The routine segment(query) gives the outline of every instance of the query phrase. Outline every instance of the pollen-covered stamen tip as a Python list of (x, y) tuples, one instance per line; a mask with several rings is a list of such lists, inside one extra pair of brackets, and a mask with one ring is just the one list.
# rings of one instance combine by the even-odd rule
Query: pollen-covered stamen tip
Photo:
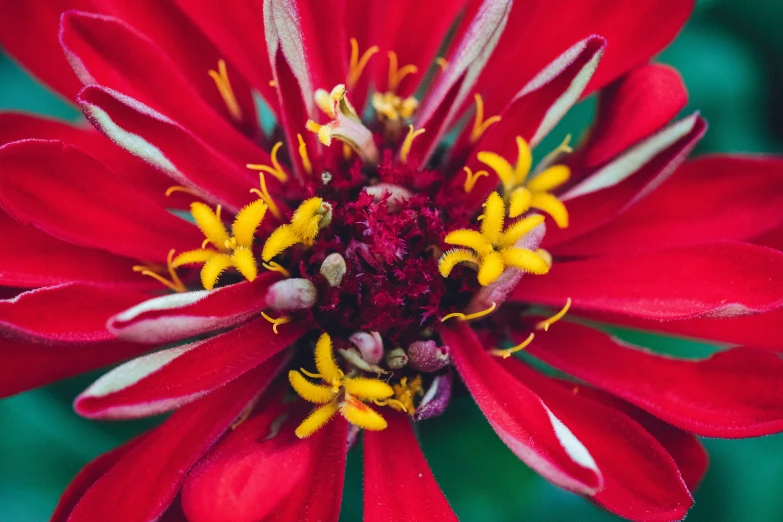
[(365, 164), (372, 165), (378, 165), (379, 155), (371, 131), (364, 126), (355, 110), (347, 99), (345, 85), (339, 84), (328, 94), (323, 90), (316, 91), (315, 98), (316, 103), (331, 120), (329, 123), (323, 125), (311, 120), (306, 121), (306, 128), (312, 132), (316, 133), (320, 142), (329, 147), (333, 138), (343, 142), (356, 152)]

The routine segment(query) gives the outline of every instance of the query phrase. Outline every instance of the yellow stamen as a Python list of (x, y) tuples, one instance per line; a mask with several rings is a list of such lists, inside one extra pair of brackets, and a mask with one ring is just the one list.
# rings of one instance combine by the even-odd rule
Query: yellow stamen
[(265, 262), (261, 264), (266, 268), (271, 271), (275, 271), (280, 273), (286, 278), (290, 277), (290, 272), (279, 264), (273, 261), (271, 261), (268, 263)]
[(188, 187), (180, 186), (175, 185), (168, 188), (165, 192), (165, 197), (170, 197), (172, 193), (179, 192), (183, 192), (191, 195), (195, 197), (202, 197), (198, 193)]
[(210, 241), (208, 238), (205, 238), (203, 242), (202, 240), (201, 247), (201, 249), (206, 249)]
[(250, 169), (269, 173), (279, 180), (280, 182), (284, 183), (288, 180), (288, 176), (283, 169), (277, 158), (278, 151), (283, 146), (283, 142), (279, 141), (272, 147), (271, 156), (272, 167), (261, 164), (246, 164), (246, 167)]
[(282, 213), (269, 193), (265, 181), (264, 173), (259, 171), (259, 179), (260, 189), (251, 189), (250, 192), (255, 194), (264, 202), (275, 217), (279, 220), (283, 217)]
[(167, 256), (167, 267), (170, 278), (169, 281), (154, 271), (151, 267), (140, 265), (133, 266), (132, 269), (142, 275), (151, 277), (164, 285), (171, 290), (178, 293), (185, 292), (187, 289), (178, 276), (173, 261), (175, 250), (171, 249)]
[(289, 381), (292, 387), (297, 394), (304, 399), (309, 402), (317, 404), (326, 404), (335, 398), (336, 394), (330, 386), (317, 385), (312, 383), (303, 377), (301, 373), (292, 369), (289, 373)]
[(485, 170), (481, 170), (474, 173), (472, 171), (468, 166), (464, 166), (463, 169), (466, 173), (466, 178), (463, 186), (466, 193), (470, 193), (474, 187), (476, 183), (480, 177), (488, 176), (488, 172)]
[(372, 46), (369, 48), (359, 57), (359, 45), (356, 38), (351, 38), (350, 41), (351, 49), (351, 53), (348, 77), (347, 76), (346, 82), (348, 89), (353, 89), (358, 81), (367, 64), (372, 56), (379, 52), (379, 46)]
[(325, 425), (339, 410), (339, 403), (335, 400), (313, 410), (309, 416), (296, 428), (295, 433), (297, 437), (301, 439), (309, 437)]
[(533, 340), (535, 336), (534, 333), (530, 333), (530, 334), (526, 340), (514, 347), (509, 349), (494, 349), (489, 351), (492, 355), (501, 357), (505, 359), (509, 358), (512, 354), (522, 350), (528, 346)]
[(312, 175), (312, 164), (309, 158), (307, 150), (306, 144), (301, 134), (297, 134), (299, 146), (298, 150), (302, 163), (304, 169), (307, 175)]
[(471, 314), (465, 314), (456, 312), (447, 315), (442, 318), (440, 322), (444, 322), (449, 319), (454, 318), (458, 318), (463, 321), (466, 321), (482, 317), (487, 315), (494, 311), (496, 307), (496, 303), (493, 301), (490, 307), (482, 311)]
[(411, 415), (415, 412), (414, 396), (423, 396), (423, 392), (421, 375), (417, 375), (409, 384), (407, 377), (401, 378), (398, 384), (391, 385), (395, 392), (395, 400), (389, 404), (399, 411), (403, 411)]
[(491, 125), (495, 124), (501, 120), (501, 116), (496, 115), (484, 120), (484, 105), (482, 96), (477, 93), (474, 96), (476, 107), (476, 112), (470, 139), (471, 143), (475, 143)]
[(413, 125), (409, 125), (409, 131), (401, 147), (400, 152), (400, 158), (403, 163), (407, 163), (408, 156), (410, 152), (414, 139), (419, 135), (425, 132), (425, 129), (421, 129), (415, 130)]
[(449, 65), (449, 63), (445, 58), (441, 57), (436, 57), (435, 59), (435, 63), (439, 66), (442, 72), (445, 72)]
[(395, 92), (402, 80), (409, 74), (415, 74), (418, 72), (418, 68), (412, 64), (407, 65), (401, 68), (398, 68), (398, 57), (394, 51), (388, 51), (389, 62), (388, 91)]
[(412, 414), (414, 412), (408, 409), (403, 402), (396, 399), (388, 399), (380, 400), (376, 399), (372, 402), (379, 406), (389, 406), (398, 411), (402, 411), (403, 412)]
[(213, 79), (218, 90), (226, 106), (234, 120), (238, 122), (242, 120), (242, 112), (231, 85), (227, 72), (225, 60), (219, 58), (218, 63), (218, 71), (212, 70), (208, 71), (209, 76)]
[(285, 324), (290, 323), (292, 319), (288, 316), (282, 316), (276, 319), (269, 316), (264, 312), (261, 312), (261, 316), (273, 325), (273, 330), (275, 334), (278, 334), (278, 329), (277, 331), (278, 326)]
[(557, 313), (551, 317), (547, 319), (536, 324), (535, 328), (539, 330), (543, 329), (544, 331), (548, 331), (549, 327), (556, 322), (564, 317), (567, 313), (572, 303), (572, 298), (568, 297), (566, 303), (563, 308)]

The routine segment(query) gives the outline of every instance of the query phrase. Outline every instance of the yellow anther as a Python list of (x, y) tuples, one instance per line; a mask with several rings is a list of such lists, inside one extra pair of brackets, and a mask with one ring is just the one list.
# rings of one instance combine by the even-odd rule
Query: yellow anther
[(304, 169), (307, 175), (312, 175), (312, 164), (309, 158), (307, 150), (306, 144), (301, 134), (297, 134), (297, 137), (299, 145), (298, 150), (302, 163)]
[[(518, 135), (516, 139), (518, 154), (516, 165), (512, 167), (508, 161), (495, 153), (484, 151), (479, 152), (477, 156), (479, 160), (487, 165), (495, 171), (502, 183), (504, 196), (509, 205), (509, 218), (518, 217), (532, 208), (540, 210), (549, 214), (560, 228), (566, 228), (569, 222), (568, 213), (564, 204), (555, 196), (551, 192), (564, 184), (570, 177), (570, 168), (565, 165), (553, 165), (528, 180), (528, 176), (532, 163), (532, 157), (530, 149), (526, 141)], [(567, 140), (555, 150), (571, 150)], [(554, 157), (551, 153), (548, 157)]]
[(398, 88), (401, 81), (409, 74), (415, 74), (418, 72), (418, 68), (414, 64), (409, 64), (401, 68), (398, 67), (398, 57), (394, 51), (388, 51), (389, 64), (388, 85), (388, 90), (393, 93)]
[(235, 121), (242, 121), (242, 112), (231, 85), (228, 75), (225, 61), (221, 58), (218, 62), (218, 71), (213, 70), (209, 70), (208, 73), (213, 80), (228, 110)]
[(278, 150), (283, 146), (283, 142), (279, 141), (272, 147), (271, 156), (272, 167), (261, 164), (247, 164), (246, 167), (250, 169), (268, 173), (272, 175), (284, 184), (288, 180), (288, 176), (277, 159)]
[(413, 411), (408, 409), (403, 402), (396, 399), (390, 399), (378, 400), (376, 399), (372, 401), (377, 405), (382, 406), (389, 406), (398, 411), (413, 414)]
[(185, 292), (187, 289), (178, 276), (173, 261), (175, 250), (171, 249), (167, 256), (167, 270), (171, 280), (168, 280), (156, 272), (159, 268), (142, 265), (137, 265), (132, 267), (133, 270), (142, 274), (142, 275), (151, 277), (159, 282), (171, 290), (178, 293)]
[(566, 303), (563, 308), (557, 313), (551, 317), (547, 319), (536, 324), (535, 329), (541, 330), (548, 331), (549, 327), (556, 322), (564, 317), (567, 313), (572, 303), (572, 298), (568, 297)]
[(536, 252), (515, 246), (517, 242), (526, 234), (542, 223), (543, 216), (531, 216), (519, 220), (504, 228), (505, 218), (505, 206), (503, 200), (497, 192), (492, 192), (484, 204), (484, 213), (479, 217), (480, 231), (469, 229), (460, 229), (450, 232), (444, 239), (445, 243), (459, 247), (446, 252), (439, 258), (439, 271), (443, 277), (448, 277), (456, 264), (463, 263), (478, 269), (478, 281), (482, 286), (486, 286), (497, 280), (507, 268), (512, 267), (530, 273), (541, 275), (547, 273), (552, 262)]
[(276, 88), (277, 86), (277, 82), (273, 80), (270, 80), (268, 83), (269, 86), (273, 88)]
[(449, 64), (449, 63), (445, 58), (441, 57), (436, 57), (435, 59), (435, 63), (439, 66), (442, 72), (443, 72), (448, 68)]
[(344, 160), (348, 161), (351, 157), (353, 152), (351, 148), (351, 147), (344, 143), (343, 142), (342, 152)]
[(403, 143), (400, 150), (400, 158), (403, 163), (407, 163), (408, 156), (410, 152), (414, 139), (425, 132), (424, 128), (416, 130), (415, 131), (413, 125), (409, 125), (409, 130)]
[(335, 119), (334, 102), (329, 92), (323, 89), (317, 89), (314, 94), (314, 100), (319, 109), (326, 114), (330, 119)]
[(527, 339), (521, 343), (509, 349), (494, 349), (489, 351), (492, 355), (501, 357), (505, 359), (509, 358), (512, 354), (522, 350), (528, 346), (533, 340), (535, 336), (534, 333), (530, 333)]
[(291, 276), (290, 272), (279, 264), (273, 261), (268, 262), (270, 263), (263, 262), (262, 265), (266, 268), (271, 271), (275, 271), (280, 273), (287, 278)]
[(403, 411), (411, 415), (415, 412), (414, 398), (417, 396), (423, 396), (422, 380), (420, 375), (418, 375), (409, 383), (407, 377), (401, 378), (398, 384), (393, 384), (392, 386), (395, 392), (395, 401), (388, 404), (393, 408), (399, 411)]
[(170, 197), (172, 193), (179, 192), (183, 192), (191, 195), (197, 197), (201, 196), (193, 190), (187, 187), (181, 186), (170, 186), (165, 192), (165, 197)]
[(441, 319), (441, 322), (444, 322), (449, 319), (454, 318), (458, 318), (463, 321), (467, 321), (485, 316), (493, 312), (496, 307), (496, 303), (493, 301), (490, 307), (482, 311), (471, 314), (465, 314), (457, 312), (449, 314), (445, 316)]
[(488, 176), (488, 172), (485, 170), (481, 170), (474, 173), (472, 171), (468, 166), (463, 167), (463, 169), (466, 173), (466, 178), (463, 186), (466, 193), (470, 193), (475, 186), (476, 183), (480, 177)]
[(349, 90), (354, 88), (371, 57), (380, 51), (378, 46), (372, 46), (365, 51), (360, 58), (359, 53), (359, 45), (356, 38), (351, 38), (350, 41), (351, 49), (351, 53), (348, 77), (347, 76), (346, 83)]
[(268, 315), (264, 312), (261, 312), (261, 316), (273, 325), (273, 330), (275, 334), (278, 334), (278, 326), (286, 324), (291, 322), (291, 317), (287, 316), (282, 316), (278, 318), (273, 318)]
[(257, 195), (269, 208), (275, 218), (279, 220), (283, 217), (282, 213), (269, 193), (265, 181), (264, 173), (259, 171), (259, 181), (260, 189), (251, 189), (250, 192)]
[[(345, 419), (363, 429), (377, 430), (386, 428), (386, 422), (382, 416), (361, 401), (371, 401), (381, 405), (390, 404), (395, 392), (390, 385), (378, 379), (363, 377), (347, 377), (338, 365), (334, 357), (334, 349), (329, 334), (323, 333), (316, 343), (314, 354), (315, 362), (318, 373), (310, 373), (303, 369), (289, 372), (289, 380), (295, 392), (306, 401), (320, 405), (297, 427), (296, 434), (299, 438), (308, 437), (327, 422), (339, 411)], [(323, 384), (315, 384), (307, 380), (302, 374), (314, 379), (321, 379)]]
[(402, 119), (408, 120), (415, 112), (418, 107), (418, 100), (413, 96), (403, 99), (390, 91), (382, 94), (377, 92), (374, 93), (371, 99), (373, 107), (381, 120), (388, 122), (397, 122)]
[[(191, 203), (191, 214), (206, 238), (199, 249), (183, 252), (172, 261), (171, 266), (175, 268), (187, 264), (202, 264), (201, 278), (204, 288), (211, 290), (215, 285), (220, 275), (227, 269), (233, 267), (249, 281), (253, 281), (257, 275), (257, 267), (252, 248), (256, 230), (264, 218), (268, 207), (263, 201), (258, 200), (245, 206), (238, 212), (232, 225), (230, 236), (220, 218), (220, 204), (213, 213), (209, 206), (199, 202)], [(215, 248), (207, 248), (209, 242)]]
[(301, 244), (308, 246), (312, 244), (319, 231), (330, 224), (332, 216), (332, 210), (331, 205), (325, 202), (320, 198), (309, 198), (298, 207), (291, 219), (291, 223), (282, 225), (273, 231), (266, 241), (262, 250), (262, 258), (264, 262), (268, 262), (276, 256), (294, 245)]
[(491, 125), (500, 121), (502, 116), (496, 115), (484, 120), (484, 105), (482, 96), (477, 93), (474, 96), (476, 107), (476, 111), (470, 139), (471, 143), (475, 143)]
[(553, 258), (551, 254), (546, 250), (542, 248), (540, 248), (535, 251), (547, 264), (547, 265), (551, 267), (553, 263)]

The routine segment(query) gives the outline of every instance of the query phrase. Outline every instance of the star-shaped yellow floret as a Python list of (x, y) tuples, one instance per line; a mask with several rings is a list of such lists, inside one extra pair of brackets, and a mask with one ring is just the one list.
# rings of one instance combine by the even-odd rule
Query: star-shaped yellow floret
[[(292, 370), (289, 373), (289, 380), (295, 392), (306, 401), (319, 405), (311, 413), (297, 428), (295, 433), (300, 438), (307, 438), (323, 426), (338, 412), (351, 423), (363, 429), (378, 431), (387, 428), (387, 422), (380, 414), (362, 401), (372, 401), (383, 406), (395, 393), (390, 385), (378, 379), (346, 376), (335, 361), (333, 347), (330, 336), (324, 332), (315, 345), (315, 365), (318, 373), (312, 375), (308, 372)], [(322, 383), (317, 385), (304, 377), (303, 372), (311, 377), (320, 379)]]
[(484, 212), (480, 218), (481, 222), (480, 231), (469, 229), (461, 229), (450, 232), (444, 239), (446, 243), (460, 247), (445, 252), (439, 259), (439, 271), (443, 277), (448, 277), (455, 265), (463, 262), (478, 269), (478, 282), (484, 286), (489, 285), (500, 277), (506, 268), (510, 267), (539, 275), (546, 274), (550, 268), (548, 262), (536, 252), (515, 246), (522, 237), (544, 221), (544, 216), (534, 215), (520, 219), (504, 228), (505, 216), (505, 204), (502, 198), (497, 192), (492, 192), (484, 204)]
[(513, 167), (506, 159), (499, 155), (488, 151), (479, 152), (477, 156), (479, 160), (495, 171), (502, 183), (504, 196), (509, 205), (509, 218), (518, 217), (532, 208), (540, 210), (549, 214), (560, 228), (566, 228), (570, 220), (565, 205), (550, 192), (565, 183), (570, 178), (570, 170), (568, 166), (560, 164), (550, 166), (529, 180), (527, 179), (532, 165), (532, 154), (528, 144), (522, 137), (517, 136), (516, 141), (518, 149), (517, 163)]
[(265, 242), (262, 252), (262, 260), (267, 263), (273, 258), (287, 249), (297, 244), (302, 244), (308, 246), (312, 244), (319, 231), (330, 224), (332, 217), (332, 206), (316, 196), (303, 201), (293, 214), (290, 224), (284, 224), (275, 229)]
[[(183, 252), (174, 258), (173, 263), (174, 268), (188, 264), (203, 264), (201, 275), (202, 285), (209, 290), (213, 288), (222, 272), (229, 268), (233, 267), (249, 281), (253, 281), (257, 275), (257, 266), (252, 251), (252, 245), (256, 230), (264, 218), (268, 207), (263, 201), (257, 200), (247, 205), (240, 210), (233, 223), (230, 236), (220, 217), (220, 205), (218, 205), (215, 212), (206, 204), (199, 202), (191, 203), (191, 214), (206, 238), (202, 248)], [(209, 242), (215, 248), (206, 248)]]

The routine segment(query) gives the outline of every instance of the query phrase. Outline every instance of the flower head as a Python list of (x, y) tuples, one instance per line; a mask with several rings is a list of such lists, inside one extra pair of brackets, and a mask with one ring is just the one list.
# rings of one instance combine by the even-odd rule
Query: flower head
[[(491, 0), (460, 2), (339, 3), (268, 0), (246, 10), (204, 1), (61, 14), (60, 29), (29, 48), (10, 37), (3, 16), (13, 2), (0, 9), (0, 37), (7, 48), (77, 104), (98, 132), (18, 115), (0, 115), (0, 125), (32, 132), (0, 146), (0, 224), (16, 246), (0, 267), (0, 282), (14, 295), (0, 303), (3, 393), (8, 394), (108, 364), (119, 363), (76, 398), (75, 410), (93, 419), (137, 418), (173, 412), (161, 425), (87, 466), (63, 498), (55, 517), (72, 520), (154, 520), (182, 512), (190, 520), (338, 519), (346, 452), (363, 436), (366, 519), (454, 520), (454, 514), (427, 465), (411, 424), (447, 413), (452, 395), (468, 391), (504, 444), (550, 482), (587, 497), (624, 518), (675, 520), (684, 517), (707, 461), (696, 436), (753, 437), (783, 430), (783, 362), (772, 350), (782, 347), (773, 330), (783, 305), (783, 256), (778, 239), (782, 165), (779, 160), (717, 157), (682, 163), (706, 128), (697, 113), (670, 124), (686, 102), (677, 72), (646, 61), (675, 35), (690, 10), (688, 2), (536, 3)], [(631, 326), (737, 345), (700, 361), (662, 357), (603, 333), (605, 324)], [(534, 165), (532, 151), (572, 105), (603, 88), (593, 130), (574, 151), (567, 141)], [(748, 190), (743, 220), (725, 209), (739, 174)], [(538, 359), (576, 379), (551, 377), (530, 360)], [(256, 103), (275, 117), (256, 122)]]

